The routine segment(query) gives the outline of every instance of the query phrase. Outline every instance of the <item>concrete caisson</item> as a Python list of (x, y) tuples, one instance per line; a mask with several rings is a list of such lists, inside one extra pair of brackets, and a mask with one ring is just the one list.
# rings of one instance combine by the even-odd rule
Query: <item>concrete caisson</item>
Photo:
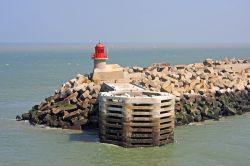
[(109, 143), (125, 147), (136, 147), (159, 146), (169, 143), (172, 143), (174, 140), (174, 121), (175, 117), (174, 108), (175, 101), (173, 95), (167, 93), (147, 91), (112, 91), (110, 92), (104, 92), (100, 94), (99, 103), (99, 115), (100, 141), (104, 143)]

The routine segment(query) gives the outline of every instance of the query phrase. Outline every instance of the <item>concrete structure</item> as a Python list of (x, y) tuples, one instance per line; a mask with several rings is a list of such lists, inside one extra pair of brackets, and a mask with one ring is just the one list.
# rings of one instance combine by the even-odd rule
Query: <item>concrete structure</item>
[(99, 119), (100, 137), (100, 141), (105, 143), (109, 143), (126, 147), (135, 147), (158, 146), (173, 142), (174, 138), (174, 122), (175, 118), (174, 105), (174, 96), (167, 93), (146, 91), (114, 91), (110, 92), (105, 92), (101, 93), (99, 100)]
[(174, 96), (167, 93), (145, 91), (143, 87), (126, 82), (126, 77), (128, 80), (122, 67), (116, 64), (107, 65), (106, 62), (108, 58), (104, 44), (98, 43), (95, 48), (95, 52), (92, 56), (94, 63), (94, 67), (92, 80), (97, 80), (104, 81), (99, 99), (99, 122), (100, 138), (101, 142), (109, 143), (127, 147), (159, 146), (168, 143), (173, 142), (174, 138), (174, 121), (175, 117), (174, 108)]
[(108, 60), (108, 56), (106, 52), (104, 44), (100, 43), (98, 43), (95, 47), (95, 52), (92, 56), (92, 58), (94, 61), (94, 67), (93, 71), (92, 80), (107, 81), (115, 81), (124, 80), (125, 78), (124, 72), (122, 67), (121, 66), (117, 64), (113, 64), (107, 65), (106, 62)]
[(102, 89), (104, 92), (115, 91), (142, 91), (146, 90), (142, 87), (138, 85), (129, 83), (115, 83), (105, 82), (104, 84), (103, 82)]

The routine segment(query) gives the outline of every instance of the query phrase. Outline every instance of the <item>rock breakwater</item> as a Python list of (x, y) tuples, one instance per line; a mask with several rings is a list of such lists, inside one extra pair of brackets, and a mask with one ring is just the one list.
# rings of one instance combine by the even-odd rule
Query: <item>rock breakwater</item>
[(186, 65), (178, 65), (172, 66), (168, 64), (154, 64), (146, 68), (137, 67), (127, 68), (131, 82), (142, 85), (149, 90), (156, 91), (169, 92), (176, 96), (176, 103), (175, 107), (176, 117), (176, 125), (188, 124), (194, 122), (198, 122), (209, 119), (213, 119), (218, 120), (220, 117), (239, 114), (250, 111), (250, 60), (234, 59), (226, 59), (218, 61), (219, 60), (206, 59), (203, 63), (199, 63)]
[[(123, 68), (129, 82), (142, 85), (148, 90), (155, 91), (169, 92), (176, 96), (176, 103), (175, 107), (176, 117), (176, 125), (181, 125), (212, 119), (217, 120), (221, 117), (239, 114), (250, 111), (250, 59), (226, 59), (219, 61), (217, 60), (207, 59), (202, 63), (183, 65), (154, 64), (146, 68), (136, 67), (138, 66)], [(55, 91), (54, 95), (48, 97), (38, 105), (33, 106), (31, 110), (27, 113), (17, 116), (17, 120), (29, 120), (32, 125), (39, 124), (53, 127), (73, 129), (82, 129), (90, 126), (97, 127), (98, 113), (98, 96), (102, 89), (102, 81), (92, 81), (88, 75), (77, 75), (74, 79), (70, 80), (61, 86), (61, 88)]]
[(55, 91), (54, 95), (48, 97), (42, 102), (38, 105), (34, 105), (30, 111), (21, 115), (16, 117), (17, 120), (27, 120), (33, 125), (37, 124), (42, 125), (53, 127), (68, 129), (80, 129), (87, 124), (91, 125), (93, 121), (95, 125), (97, 124), (96, 120), (97, 120), (98, 103), (97, 101), (98, 95), (101, 89), (101, 82), (94, 82), (89, 79), (87, 75), (83, 76), (83, 75), (78, 74), (75, 78), (70, 80), (61, 86), (61, 88)]

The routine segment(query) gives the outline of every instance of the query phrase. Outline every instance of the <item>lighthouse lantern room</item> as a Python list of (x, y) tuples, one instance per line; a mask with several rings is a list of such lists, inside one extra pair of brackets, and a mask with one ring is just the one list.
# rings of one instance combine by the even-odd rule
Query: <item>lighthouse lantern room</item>
[(104, 69), (106, 66), (106, 62), (108, 58), (107, 53), (105, 49), (105, 45), (99, 42), (95, 47), (95, 53), (92, 54), (92, 59), (94, 59), (94, 70), (95, 68)]

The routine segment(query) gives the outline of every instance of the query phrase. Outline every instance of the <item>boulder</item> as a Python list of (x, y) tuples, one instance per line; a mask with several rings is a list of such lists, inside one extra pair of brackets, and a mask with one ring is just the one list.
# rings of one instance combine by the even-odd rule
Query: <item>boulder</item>
[(149, 82), (149, 86), (155, 88), (159, 85), (159, 81), (157, 80), (152, 80), (150, 81)]
[(72, 85), (70, 87), (74, 86), (77, 80), (76, 78), (69, 80), (69, 83)]
[(204, 70), (205, 73), (208, 73), (213, 74), (214, 72), (214, 71), (213, 67), (205, 67)]
[(165, 74), (169, 74), (169, 67), (167, 66), (163, 68), (161, 72)]
[(76, 79), (77, 77), (76, 81), (78, 85), (80, 85), (87, 82), (88, 78), (82, 75), (77, 75)]
[(177, 80), (181, 77), (177, 74), (173, 73), (171, 74), (169, 74), (169, 76)]
[(86, 99), (89, 95), (89, 90), (87, 90), (81, 95), (82, 99)]
[(73, 110), (77, 108), (77, 105), (75, 104), (71, 104), (65, 101), (60, 102), (56, 103), (55, 107), (61, 110), (68, 111), (69, 110)]
[(46, 115), (43, 119), (44, 123), (50, 123), (52, 120), (52, 116), (50, 114), (46, 114)]
[(73, 125), (80, 126), (85, 125), (88, 121), (89, 120), (84, 118), (84, 117), (80, 117), (72, 120)]
[(206, 80), (207, 80), (208, 77), (207, 76), (205, 73), (201, 73), (199, 76), (201, 79)]
[(52, 108), (52, 111), (51, 112), (55, 115), (60, 114), (58, 113), (63, 112), (63, 110), (57, 107), (58, 108)]
[(31, 110), (29, 111), (30, 115), (30, 120), (29, 118), (30, 123), (35, 125), (36, 124), (40, 124), (39, 121), (39, 117), (38, 119), (39, 113), (38, 115), (38, 110)]
[(143, 68), (141, 67), (135, 66), (131, 68), (134, 70), (132, 71), (137, 72), (143, 72)]
[(56, 102), (54, 100), (54, 96), (50, 96), (46, 98), (45, 97), (45, 101), (50, 104)]
[(84, 93), (86, 91), (87, 85), (85, 84), (81, 84), (83, 85), (79, 85), (73, 88), (74, 92), (78, 92), (80, 94)]
[(42, 110), (38, 110), (38, 116), (40, 117), (44, 115), (49, 114), (51, 113), (51, 109), (48, 109), (44, 110), (40, 111)]
[(79, 114), (80, 116), (80, 110), (75, 110), (77, 111), (70, 112), (70, 113), (63, 116), (63, 119), (68, 120), (78, 116)]
[(194, 117), (194, 121), (197, 122), (201, 122), (202, 121), (202, 117), (201, 114), (195, 114)]
[(169, 79), (168, 75), (163, 73), (160, 78), (163, 82), (168, 81), (169, 81)]
[(94, 99), (98, 98), (99, 92), (95, 92), (97, 93), (91, 94), (91, 95), (93, 99)]
[(87, 85), (87, 91), (88, 89), (90, 94), (94, 89), (94, 83), (92, 82)]
[(226, 116), (231, 115), (236, 115), (237, 113), (237, 111), (232, 107), (228, 105), (224, 105), (222, 109), (223, 110), (222, 114), (224, 115), (228, 115)]
[(77, 108), (81, 109), (85, 109), (89, 107), (90, 106), (89, 103), (82, 102), (78, 102), (77, 104)]
[(128, 71), (128, 73), (133, 73), (134, 72), (132, 68), (129, 68)]
[(28, 112), (29, 113), (24, 113), (21, 115), (21, 119), (24, 120), (30, 120), (31, 116), (32, 115)]
[(176, 96), (176, 97), (180, 97), (181, 95), (181, 93), (175, 90), (172, 90), (172, 94)]
[(22, 119), (23, 118), (19, 115), (16, 116), (16, 121), (21, 121)]
[(250, 112), (250, 105), (246, 105), (248, 106), (242, 106), (242, 112)]
[(76, 99), (78, 95), (78, 92), (75, 92), (73, 93), (64, 99), (64, 100), (68, 100), (71, 101), (76, 100), (77, 102), (77, 99)]
[(97, 99), (90, 99), (89, 104), (95, 104), (99, 101)]
[(206, 66), (212, 66), (213, 64), (213, 60), (211, 59), (207, 59), (203, 61), (203, 64)]
[(171, 84), (165, 83), (167, 84), (163, 84), (161, 87), (161, 91), (166, 92), (170, 92), (168, 93), (172, 92), (173, 87), (174, 89), (173, 84), (169, 83)]
[(209, 119), (219, 120), (219, 113), (218, 115), (219, 109), (213, 109), (211, 106), (208, 110), (206, 115), (205, 116)]

